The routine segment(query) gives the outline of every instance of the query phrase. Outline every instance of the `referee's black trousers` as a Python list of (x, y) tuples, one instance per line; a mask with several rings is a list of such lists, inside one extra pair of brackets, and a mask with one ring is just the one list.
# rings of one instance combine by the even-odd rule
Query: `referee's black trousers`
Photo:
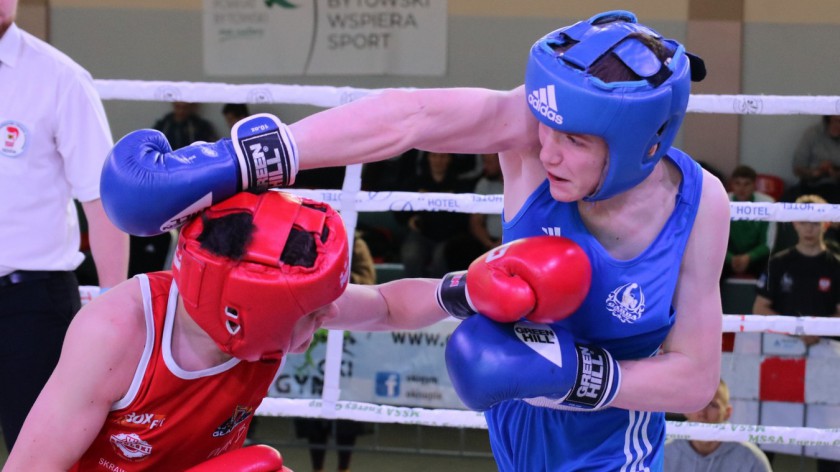
[(8, 451), (12, 448), (29, 411), (57, 363), (66, 331), (72, 319), (80, 307), (79, 285), (73, 272), (53, 272), (50, 276), (34, 280), (15, 281), (11, 283), (0, 284), (0, 422)]

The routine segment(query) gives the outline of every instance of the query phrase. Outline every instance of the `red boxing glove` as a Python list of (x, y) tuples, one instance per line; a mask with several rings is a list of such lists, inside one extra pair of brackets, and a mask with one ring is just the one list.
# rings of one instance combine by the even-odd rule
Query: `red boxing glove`
[(282, 455), (275, 449), (266, 445), (254, 445), (230, 451), (201, 463), (187, 470), (186, 472), (293, 472), (283, 465)]
[(466, 292), (476, 311), (496, 321), (503, 322), (514, 322), (524, 317), (538, 323), (549, 323), (561, 320), (572, 314), (583, 302), (590, 288), (592, 271), (588, 257), (582, 248), (570, 239), (556, 236), (537, 236), (517, 240), (498, 247), (481, 256), (470, 265), (467, 273)]

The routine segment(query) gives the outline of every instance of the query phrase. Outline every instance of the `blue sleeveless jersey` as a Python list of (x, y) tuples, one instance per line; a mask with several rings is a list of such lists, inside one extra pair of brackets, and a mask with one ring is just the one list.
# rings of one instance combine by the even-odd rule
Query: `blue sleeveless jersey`
[[(641, 254), (630, 260), (615, 260), (585, 228), (576, 203), (557, 202), (550, 196), (548, 181), (543, 182), (528, 199), (518, 214), (503, 224), (505, 242), (527, 237), (546, 234), (567, 237), (578, 243), (591, 259), (593, 277), (590, 292), (579, 310), (556, 324), (572, 333), (579, 342), (594, 344), (608, 349), (617, 360), (646, 358), (656, 354), (674, 322), (675, 312), (672, 304), (683, 254), (695, 218), (701, 195), (702, 173), (699, 165), (682, 152), (672, 147), (668, 157), (683, 173), (675, 208), (659, 235)], [(512, 472), (533, 471), (662, 471), (665, 435), (664, 414), (611, 408), (593, 412), (575, 412), (536, 407), (519, 400), (505, 401), (486, 412), (492, 448), (499, 470)]]

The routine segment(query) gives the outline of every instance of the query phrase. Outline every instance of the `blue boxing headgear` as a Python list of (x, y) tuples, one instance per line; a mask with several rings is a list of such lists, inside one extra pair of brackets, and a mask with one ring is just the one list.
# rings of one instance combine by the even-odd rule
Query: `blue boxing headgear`
[[(658, 161), (668, 152), (683, 120), (689, 99), (691, 75), (689, 61), (683, 46), (676, 41), (662, 38), (658, 33), (638, 23), (634, 13), (613, 10), (550, 33), (535, 43), (531, 49), (525, 80), (525, 88), (530, 109), (539, 121), (551, 128), (564, 132), (599, 136), (605, 140), (609, 154), (606, 171), (598, 188), (584, 199), (590, 201), (607, 199), (636, 186), (650, 174)], [(590, 73), (593, 64), (610, 52), (642, 79), (607, 83)], [(632, 34), (643, 34), (659, 40), (674, 56), (663, 62), (638, 37), (628, 38)], [(659, 147), (653, 155), (647, 155), (655, 144)], [(554, 49), (561, 46), (565, 47), (561, 53)]]

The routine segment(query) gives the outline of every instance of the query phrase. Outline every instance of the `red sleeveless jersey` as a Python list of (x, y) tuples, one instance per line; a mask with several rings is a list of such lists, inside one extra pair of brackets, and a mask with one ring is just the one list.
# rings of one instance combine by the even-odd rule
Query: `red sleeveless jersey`
[(89, 448), (70, 471), (177, 471), (185, 469), (228, 451), (242, 447), (250, 423), (256, 409), (267, 394), (271, 382), (280, 366), (279, 362), (248, 362), (232, 359), (218, 366), (200, 371), (185, 371), (176, 364), (171, 354), (172, 332), (177, 296), (177, 290), (172, 282), (171, 272), (158, 272), (138, 276), (143, 294), (147, 328), (146, 346), (129, 391), (124, 398), (114, 404), (101, 430)]

